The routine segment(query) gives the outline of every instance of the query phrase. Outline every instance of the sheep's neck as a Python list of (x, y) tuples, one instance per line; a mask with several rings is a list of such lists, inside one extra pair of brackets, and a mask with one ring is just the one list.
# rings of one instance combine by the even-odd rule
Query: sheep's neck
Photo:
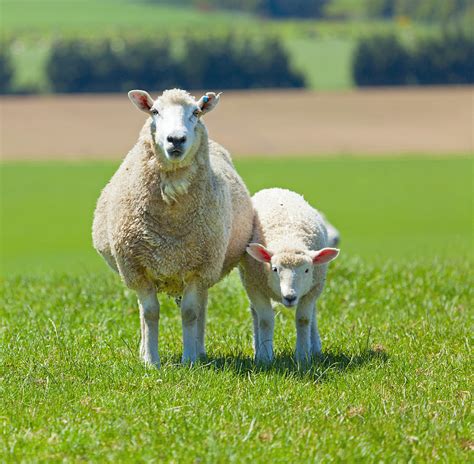
[(210, 177), (208, 173), (210, 168), (207, 141), (205, 140), (205, 145), (201, 144), (196, 153), (192, 162), (186, 166), (171, 170), (166, 170), (160, 169), (160, 188), (162, 199), (166, 204), (171, 205), (179, 202), (180, 197), (187, 194), (192, 187), (196, 186), (200, 189), (205, 188), (209, 182)]

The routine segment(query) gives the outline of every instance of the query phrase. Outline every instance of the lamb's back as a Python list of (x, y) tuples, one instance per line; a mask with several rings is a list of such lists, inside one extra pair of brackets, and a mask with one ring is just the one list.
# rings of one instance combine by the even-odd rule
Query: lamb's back
[(300, 243), (309, 249), (318, 249), (326, 246), (327, 234), (323, 219), (316, 209), (311, 206), (302, 196), (289, 190), (278, 188), (260, 190), (251, 198), (256, 214), (253, 239), (259, 243), (274, 244), (281, 244), (287, 241), (292, 241)]

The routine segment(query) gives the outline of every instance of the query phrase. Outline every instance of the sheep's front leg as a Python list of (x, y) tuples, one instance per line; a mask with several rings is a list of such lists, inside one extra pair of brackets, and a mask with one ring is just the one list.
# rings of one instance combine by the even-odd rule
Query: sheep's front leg
[(315, 299), (305, 299), (304, 296), (298, 304), (296, 312), (295, 321), (297, 334), (296, 347), (296, 359), (300, 362), (304, 362), (310, 359), (311, 355), (311, 337), (312, 325), (315, 303)]
[(258, 293), (254, 293), (249, 296), (251, 303), (251, 310), (253, 318), (254, 334), (254, 339), (255, 361), (263, 363), (270, 363), (273, 359), (273, 345), (274, 323), (274, 311), (271, 305), (271, 301)]
[(158, 329), (160, 308), (156, 293), (154, 289), (137, 291), (140, 313), (141, 335), (140, 355), (144, 362), (159, 367), (160, 365), (160, 360), (158, 350)]
[(207, 300), (207, 289), (201, 288), (197, 283), (191, 283), (185, 289), (181, 305), (182, 326), (183, 334), (183, 350), (182, 363), (193, 363), (197, 360), (198, 351), (204, 351), (204, 341), (205, 315)]
[(317, 320), (317, 311), (315, 306), (312, 316), (311, 323), (311, 332), (310, 336), (311, 348), (311, 352), (312, 356), (317, 356), (321, 354), (322, 348), (321, 341), (318, 329)]
[(250, 310), (252, 315), (253, 323), (253, 335), (254, 333), (253, 341), (254, 355), (256, 356), (257, 351), (259, 346), (259, 342), (258, 331), (259, 333), (258, 324), (258, 317), (257, 313), (254, 308), (250, 305)]
[(197, 339), (196, 354), (199, 359), (206, 359), (205, 338), (206, 321), (207, 305), (207, 291), (206, 293), (206, 297), (204, 302), (199, 308), (197, 323)]

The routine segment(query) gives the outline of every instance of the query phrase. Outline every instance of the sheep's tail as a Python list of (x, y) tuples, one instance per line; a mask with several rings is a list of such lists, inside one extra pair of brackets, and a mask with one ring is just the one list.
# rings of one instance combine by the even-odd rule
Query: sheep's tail
[(326, 221), (326, 225), (328, 236), (328, 246), (331, 247), (337, 247), (340, 243), (340, 233), (333, 225)]
[(327, 230), (328, 242), (328, 246), (331, 247), (336, 247), (340, 244), (341, 238), (340, 233), (327, 219), (324, 214), (320, 213), (324, 221)]

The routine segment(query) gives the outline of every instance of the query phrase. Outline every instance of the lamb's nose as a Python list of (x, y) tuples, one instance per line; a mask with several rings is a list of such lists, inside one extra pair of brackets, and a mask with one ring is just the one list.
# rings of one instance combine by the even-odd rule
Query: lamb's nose
[(168, 136), (167, 139), (167, 141), (173, 145), (175, 147), (179, 147), (185, 143), (186, 141), (186, 136), (180, 136), (182, 137), (176, 136)]
[(293, 305), (297, 299), (297, 296), (295, 295), (288, 295), (283, 297), (283, 302), (285, 305), (286, 306), (293, 306)]

